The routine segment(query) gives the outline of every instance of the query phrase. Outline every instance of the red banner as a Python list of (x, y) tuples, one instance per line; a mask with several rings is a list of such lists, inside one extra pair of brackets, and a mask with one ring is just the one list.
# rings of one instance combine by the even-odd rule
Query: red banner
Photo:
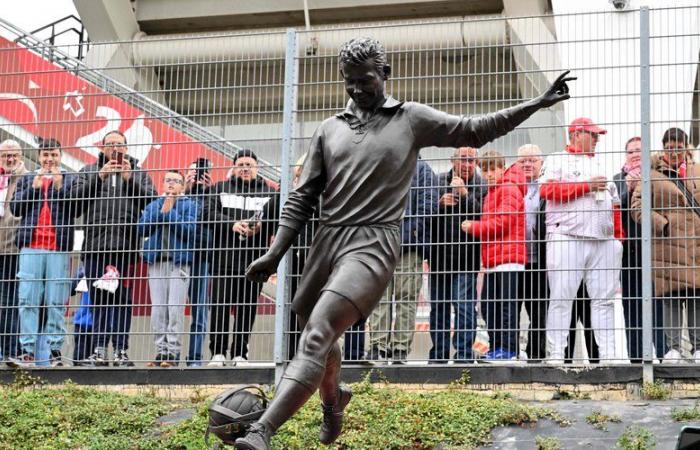
[[(116, 129), (125, 134), (129, 145), (129, 154), (140, 161), (140, 166), (145, 169), (184, 169), (199, 157), (207, 157), (216, 168), (212, 174), (215, 180), (223, 179), (232, 162), (219, 153), (172, 128), (158, 118), (150, 118), (142, 111), (75, 75), (6, 39), (0, 37), (0, 113), (1, 127), (10, 133), (54, 138), (61, 142), (65, 150), (64, 158), (74, 159), (86, 165), (95, 161), (99, 151), (98, 145), (106, 133)], [(160, 188), (163, 172), (152, 172), (156, 185)]]

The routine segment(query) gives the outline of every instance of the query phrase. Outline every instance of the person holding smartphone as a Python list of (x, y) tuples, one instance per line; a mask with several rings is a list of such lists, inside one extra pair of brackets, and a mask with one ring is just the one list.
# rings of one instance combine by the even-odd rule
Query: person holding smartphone
[[(212, 356), (209, 366), (220, 367), (226, 365), (226, 353), (229, 348), (232, 365), (245, 365), (248, 358), (248, 343), (257, 312), (257, 302), (262, 286), (245, 278), (245, 268), (264, 253), (272, 233), (270, 218), (277, 218), (277, 209), (265, 211), (270, 200), (277, 194), (259, 173), (257, 156), (251, 149), (241, 149), (235, 155), (229, 177), (213, 186), (207, 199), (203, 218), (213, 238), (211, 256), (212, 298), (209, 345)], [(229, 341), (229, 324), (231, 307), (235, 307), (235, 323), (233, 329), (233, 339)], [(267, 214), (266, 218), (262, 217), (263, 210)]]
[[(134, 366), (127, 354), (131, 321), (131, 294), (128, 281), (129, 270), (137, 261), (142, 241), (137, 231), (137, 225), (143, 209), (158, 195), (147, 172), (138, 168), (138, 160), (128, 155), (127, 139), (119, 130), (113, 130), (104, 135), (97, 162), (86, 166), (81, 170), (77, 181), (73, 186), (71, 196), (81, 207), (86, 233), (82, 257), (90, 289), (90, 297), (93, 303), (93, 328), (95, 348), (89, 360), (95, 366), (108, 366), (107, 348), (111, 341), (114, 351), (113, 366)], [(106, 275), (108, 265), (117, 269), (119, 286), (113, 291), (96, 287), (93, 283)]]
[[(41, 139), (38, 151), (39, 169), (23, 176), (19, 182), (11, 206), (12, 213), (22, 219), (17, 231), (16, 244), (20, 250), (17, 277), (19, 281), (18, 298), (20, 326), (19, 341), (22, 353), (16, 358), (9, 358), (8, 365), (22, 367), (33, 366), (38, 352), (40, 335), (44, 334), (51, 353), (50, 366), (63, 366), (61, 351), (65, 336), (65, 303), (69, 296), (70, 259), (69, 255), (73, 242), (73, 223), (76, 214), (74, 204), (67, 198), (76, 176), (61, 169), (62, 147), (56, 139)], [(40, 319), (43, 311), (45, 319)]]
[[(640, 136), (634, 136), (625, 143), (625, 163), (620, 172), (613, 177), (620, 196), (622, 225), (626, 236), (623, 246), (622, 273), (622, 290), (624, 313), (626, 326), (628, 354), (632, 363), (642, 362), (642, 304), (641, 300), (642, 274), (641, 225), (633, 220), (631, 216), (631, 203), (632, 195), (640, 180), (641, 168), (641, 140)], [(653, 339), (657, 358), (662, 358), (664, 351), (664, 339), (662, 325), (663, 310), (661, 302), (653, 302), (653, 316), (654, 326)]]

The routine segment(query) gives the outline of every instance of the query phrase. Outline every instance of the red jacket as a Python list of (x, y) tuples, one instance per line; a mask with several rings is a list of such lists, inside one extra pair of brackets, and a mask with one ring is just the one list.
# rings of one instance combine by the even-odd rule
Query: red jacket
[(488, 269), (504, 264), (527, 264), (526, 223), (524, 196), (527, 191), (525, 176), (518, 166), (514, 165), (505, 171), (502, 181), (494, 186), (490, 186), (482, 205), (482, 211), (481, 220), (472, 223), (469, 233), (481, 240), (481, 255), (482, 265)]

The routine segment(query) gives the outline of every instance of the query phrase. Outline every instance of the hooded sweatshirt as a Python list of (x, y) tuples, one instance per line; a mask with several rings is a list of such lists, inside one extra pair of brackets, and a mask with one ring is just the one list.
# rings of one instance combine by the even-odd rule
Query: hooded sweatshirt
[(496, 185), (490, 186), (482, 204), (482, 212), (481, 219), (472, 223), (469, 234), (481, 240), (481, 258), (482, 266), (488, 270), (507, 264), (525, 265), (527, 263), (526, 224), (524, 197), (527, 191), (527, 186), (525, 176), (516, 164), (506, 170), (501, 180)]

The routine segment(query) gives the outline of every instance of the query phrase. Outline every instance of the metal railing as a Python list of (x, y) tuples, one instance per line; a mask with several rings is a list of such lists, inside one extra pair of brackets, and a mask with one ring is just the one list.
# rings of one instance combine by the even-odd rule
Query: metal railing
[[(181, 36), (114, 43), (92, 43), (84, 61), (73, 59), (63, 50), (28, 36), (0, 47), (0, 134), (25, 146), (35, 135), (62, 141), (62, 158), (84, 168), (77, 174), (17, 177), (0, 216), (3, 297), (0, 335), (5, 358), (32, 354), (39, 366), (55, 364), (59, 349), (63, 363), (101, 368), (105, 362), (126, 365), (122, 349), (136, 366), (235, 367), (244, 377), (278, 375), (294, 353), (300, 330), (291, 309), (322, 213), (323, 204), (271, 280), (262, 286), (245, 282), (245, 267), (269, 246), (283, 205), (297, 181), (295, 174), (321, 122), (345, 110), (347, 97), (339, 70), (336, 45), (359, 35), (380, 36), (392, 69), (386, 91), (401, 101), (423, 103), (451, 114), (484, 115), (538, 96), (563, 70), (572, 70), (571, 100), (539, 112), (514, 131), (479, 149), (425, 146), (402, 224), (402, 251), (393, 279), (374, 313), (354, 325), (343, 339), (347, 365), (376, 364), (397, 378), (428, 379), (437, 372), (509, 370), (514, 379), (551, 379), (548, 371), (574, 364), (601, 367), (596, 382), (694, 374), (698, 366), (695, 280), (700, 281), (694, 247), (700, 228), (694, 204), (683, 193), (696, 194), (693, 149), (698, 137), (697, 59), (700, 37), (689, 18), (700, 14), (700, 8), (641, 9), (636, 11), (436, 21), (251, 34)], [(121, 161), (118, 149), (103, 142), (113, 128), (126, 135), (128, 153), (142, 162), (103, 170), (107, 160)], [(78, 294), (51, 294), (79, 281), (78, 266), (86, 273)], [(257, 162), (241, 148), (253, 149), (262, 177), (247, 179), (246, 171)], [(187, 192), (169, 207), (162, 197), (180, 186)], [(158, 45), (175, 46), (183, 54), (158, 57)], [(519, 199), (517, 209), (502, 203), (505, 191)], [(44, 205), (62, 212), (47, 222)], [(685, 131), (685, 135), (663, 133), (674, 126)], [(92, 316), (92, 330), (85, 327), (84, 316)], [(561, 381), (574, 375), (555, 370)], [(589, 116), (594, 124), (574, 120)]]

